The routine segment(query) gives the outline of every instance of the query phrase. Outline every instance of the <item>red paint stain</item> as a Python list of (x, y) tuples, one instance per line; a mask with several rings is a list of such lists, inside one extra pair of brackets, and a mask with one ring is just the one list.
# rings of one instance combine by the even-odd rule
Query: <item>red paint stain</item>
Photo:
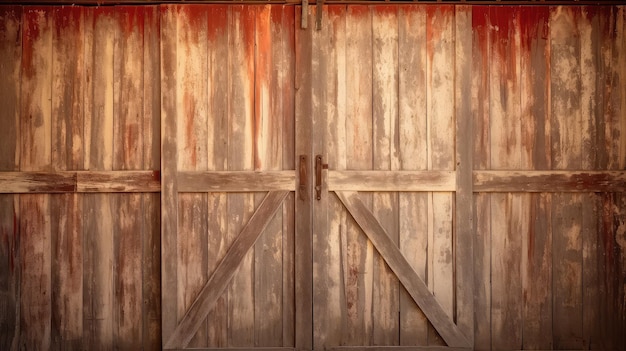
[(120, 7), (116, 7), (116, 14), (119, 25), (123, 32), (125, 40), (128, 40), (130, 36), (134, 33), (138, 33), (139, 36), (143, 35), (144, 29), (144, 22), (145, 20), (144, 15), (147, 10), (149, 11), (151, 9), (145, 7), (131, 6), (122, 6)]
[(452, 25), (454, 17), (454, 5), (443, 5), (441, 6), (430, 6), (426, 8), (427, 18), (427, 26), (426, 30), (427, 38), (427, 54), (429, 62), (433, 62), (433, 60), (435, 49), (435, 45), (439, 43), (442, 38), (441, 33), (445, 31), (446, 28)]
[(228, 5), (219, 5), (217, 6), (211, 6), (208, 10), (208, 27), (207, 29), (208, 41), (213, 43), (217, 42), (219, 38), (227, 35), (228, 31)]
[(534, 7), (530, 6), (531, 7), (522, 7), (520, 10), (520, 26), (522, 51), (530, 51), (540, 39), (547, 40), (549, 37), (549, 14), (550, 16), (549, 8), (545, 6), (538, 6)]
[(206, 34), (207, 22), (207, 17), (208, 7), (203, 5), (181, 5), (178, 7), (179, 15), (178, 21), (186, 30), (185, 34), (189, 37), (192, 43), (199, 43), (202, 36)]
[(507, 6), (495, 6), (490, 9), (490, 22), (491, 48), (492, 56), (499, 67), (499, 71), (503, 73), (507, 80), (512, 82), (514, 86), (517, 85), (517, 63), (519, 59), (518, 47), (515, 41), (515, 35), (519, 30), (519, 7)]
[(22, 52), (22, 69), (27, 78), (32, 78), (37, 70), (33, 61), (34, 47), (35, 44), (40, 38), (42, 30), (45, 30), (48, 25), (47, 20), (47, 14), (52, 12), (52, 8), (48, 7), (29, 7), (24, 13), (23, 25)]

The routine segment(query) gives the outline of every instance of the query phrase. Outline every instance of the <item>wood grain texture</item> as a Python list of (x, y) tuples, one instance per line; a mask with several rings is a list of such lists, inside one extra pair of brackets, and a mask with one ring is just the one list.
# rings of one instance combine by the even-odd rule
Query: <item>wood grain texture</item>
[[(427, 85), (427, 143), (428, 151), (427, 162), (429, 170), (453, 170), (455, 162), (455, 145), (454, 87), (454, 66), (455, 54), (454, 7), (450, 6), (427, 7), (426, 31), (427, 35), (427, 69), (426, 73)], [(451, 193), (429, 193), (429, 232), (428, 285), (449, 315), (454, 315), (454, 268), (452, 230), (452, 214), (453, 198)], [(441, 338), (430, 328), (429, 337), (429, 345), (442, 345)]]
[[(313, 345), (313, 240), (313, 225), (311, 213), (313, 202), (313, 177), (309, 175), (304, 188), (297, 190), (295, 204), (294, 259), (295, 283), (294, 293), (296, 297), (295, 304), (295, 348), (300, 349), (311, 349)], [(313, 169), (312, 136), (312, 100), (312, 81), (313, 77), (312, 66), (312, 48), (313, 28), (299, 31), (299, 24), (304, 22), (303, 18), (308, 22), (309, 17), (308, 8), (295, 7), (295, 65), (294, 69), (295, 77), (294, 81), (295, 89), (295, 153), (294, 162), (298, 162), (301, 156), (305, 157), (306, 166), (310, 173)], [(299, 171), (297, 172), (298, 182), (302, 182)], [(307, 17), (302, 17), (305, 12)]]
[[(177, 26), (178, 38), (176, 56), (177, 63), (176, 84), (177, 105), (176, 110), (178, 160), (177, 171), (207, 171), (208, 167), (208, 101), (207, 97), (208, 91), (208, 8), (203, 6), (193, 6), (189, 7), (177, 7)], [(181, 238), (177, 244), (178, 293), (177, 300), (177, 314), (184, 317), (208, 278), (207, 268), (208, 264), (208, 203), (207, 194), (203, 192), (185, 193), (178, 194), (178, 234)], [(207, 347), (207, 321), (201, 321), (189, 343), (190, 347)]]
[(473, 266), (474, 258), (473, 253), (474, 227), (473, 188), (472, 174), (473, 164), (473, 133), (471, 96), (464, 92), (471, 91), (472, 45), (471, 47), (472, 16), (471, 7), (455, 7), (455, 50), (456, 54), (455, 65), (455, 136), (455, 161), (457, 187), (455, 197), (454, 230), (455, 272), (456, 314), (458, 327), (469, 340), (470, 345), (473, 345), (474, 329), (474, 275)]
[[(400, 161), (398, 154), (399, 126), (398, 115), (398, 31), (397, 8), (381, 6), (372, 11), (372, 85), (373, 105), (372, 110), (373, 170), (390, 171), (399, 169)], [(398, 345), (399, 325), (398, 315), (400, 286), (398, 280), (379, 253), (376, 253), (374, 259), (372, 302), (373, 325), (372, 340), (373, 345)], [(399, 241), (398, 228), (398, 193), (373, 193), (372, 211), (386, 231), (391, 234), (391, 239), (397, 247)]]
[[(228, 170), (233, 171), (250, 171), (254, 169), (254, 59), (255, 52), (254, 45), (254, 34), (256, 17), (256, 9), (252, 7), (236, 6), (231, 8), (228, 25), (229, 29), (229, 68), (231, 77), (229, 88), (229, 108), (230, 114), (229, 129)], [(229, 346), (251, 347), (254, 343), (254, 254), (251, 250), (244, 258), (229, 288)], [(254, 198), (253, 194), (228, 194), (229, 230), (229, 240), (234, 240), (243, 227), (255, 208)]]
[(436, 191), (440, 192), (456, 190), (455, 172), (451, 171), (397, 171), (385, 170), (363, 171), (334, 171), (329, 171), (328, 187), (330, 191), (398, 191), (413, 192)]
[[(78, 8), (55, 8), (51, 14), (56, 29), (53, 33), (52, 44), (52, 82), (53, 86), (51, 123), (52, 133), (52, 168), (56, 170), (82, 169), (84, 165), (83, 154), (83, 94), (85, 78), (84, 73), (84, 29), (83, 10)], [(77, 194), (51, 195), (51, 225), (52, 241), (51, 245), (52, 265), (51, 269), (52, 279), (52, 326), (51, 336), (53, 348), (76, 350), (80, 349), (83, 339), (83, 232), (82, 197)]]
[[(549, 86), (544, 78), (549, 74), (549, 41), (546, 35), (549, 30), (549, 8), (535, 9), (527, 8), (520, 11), (521, 51), (520, 64), (521, 78), (521, 107), (522, 117), (521, 153), (522, 169), (546, 170), (550, 168), (550, 125)], [(523, 222), (529, 227), (523, 231), (521, 271), (524, 301), (523, 310), (523, 348), (552, 348), (552, 297), (552, 274), (551, 263), (552, 247), (550, 194), (530, 194), (530, 198), (523, 201), (530, 201), (525, 207)]]
[[(399, 149), (400, 167), (401, 171), (425, 171), (428, 166), (427, 162), (426, 97), (426, 31), (421, 29), (426, 28), (426, 8), (422, 6), (407, 6), (399, 8), (398, 19), (398, 62), (399, 66), (398, 79)], [(399, 248), (422, 280), (426, 280), (427, 257), (428, 243), (427, 238), (428, 216), (427, 193), (403, 192), (399, 195)], [(400, 345), (426, 345), (428, 340), (428, 320), (403, 287), (400, 296)], [(409, 185), (424, 184), (424, 179), (416, 180)]]
[(429, 319), (449, 347), (469, 347), (469, 342), (454, 323), (442, 306), (428, 289), (426, 285), (412, 269), (410, 265), (402, 255), (385, 230), (375, 218), (357, 193), (349, 192), (337, 192), (338, 196), (354, 218), (392, 270), (393, 270), (412, 297)]
[(245, 263), (243, 259), (270, 222), (286, 196), (288, 192), (269, 192), (266, 196), (230, 248), (223, 259), (202, 289), (182, 319), (171, 337), (165, 345), (166, 349), (185, 347), (192, 339), (214, 303), (221, 294), (228, 286), (229, 282), (235, 275), (241, 265)]
[[(578, 23), (581, 18), (580, 9), (559, 7), (552, 10), (550, 17), (551, 65), (551, 93), (552, 133), (551, 138), (552, 166), (556, 169), (579, 169), (582, 165), (582, 111), (579, 99), (573, 97), (581, 95), (581, 66), (580, 57), (581, 43)], [(580, 194), (558, 194), (553, 196), (552, 211), (553, 251), (553, 328), (554, 348), (579, 348), (583, 346), (582, 323), (582, 246), (581, 227), (582, 208)]]
[[(312, 69), (315, 77), (312, 83), (312, 112), (314, 129), (311, 134), (313, 155), (322, 155), (323, 161), (335, 168), (342, 168), (341, 141), (341, 128), (345, 128), (345, 116), (341, 114), (346, 105), (341, 94), (345, 94), (345, 58), (342, 54), (345, 47), (345, 6), (325, 6), (321, 8), (322, 29), (312, 31), (312, 53), (322, 53), (312, 55)], [(341, 246), (341, 237), (346, 234), (341, 222), (343, 210), (336, 200), (328, 191), (329, 171), (323, 170), (321, 174), (323, 179), (320, 199), (314, 202), (313, 221), (314, 225), (313, 238), (314, 259), (313, 264), (313, 316), (314, 320), (313, 341), (314, 348), (324, 348), (328, 345), (337, 345), (341, 343), (342, 323), (342, 303), (343, 281)], [(313, 174), (310, 182), (316, 182)], [(315, 17), (320, 8), (314, 10)]]
[[(21, 116), (28, 116), (20, 119), (20, 170), (35, 171), (51, 169), (51, 100), (52, 96), (51, 85), (52, 67), (51, 56), (52, 48), (53, 20), (45, 15), (49, 8), (30, 8), (23, 13), (22, 50)], [(20, 196), (20, 242), (19, 246), (20, 268), (20, 327), (19, 346), (26, 348), (48, 349), (51, 345), (52, 289), (51, 269), (52, 265), (51, 249), (52, 235), (50, 225), (50, 196), (43, 194)]]
[(531, 170), (523, 171), (474, 171), (474, 192), (534, 192), (539, 193), (550, 192), (554, 193), (611, 192), (621, 192), (626, 186), (626, 173), (619, 171), (596, 171), (574, 170), (535, 171)]
[(176, 74), (177, 24), (176, 8), (164, 6), (160, 8), (161, 48), (161, 157), (162, 187), (161, 198), (161, 286), (168, 287), (161, 292), (161, 317), (162, 344), (170, 338), (180, 318), (177, 313), (178, 280), (176, 263), (177, 258), (178, 198), (177, 178), (176, 176), (178, 160), (176, 138), (177, 133), (176, 112), (177, 99), (176, 94)]
[[(208, 171), (223, 171), (227, 168), (228, 158), (228, 104), (228, 92), (223, 87), (228, 85), (229, 76), (228, 59), (228, 24), (229, 9), (225, 6), (217, 6), (208, 9), (207, 17), (208, 21), (207, 28), (208, 51), (207, 76), (207, 108), (208, 112), (207, 121), (207, 165)], [(207, 267), (207, 273), (212, 274), (232, 243), (227, 236), (227, 193), (208, 193), (207, 242), (208, 246)], [(207, 317), (207, 345), (214, 347), (224, 347), (228, 345), (228, 292), (224, 292), (216, 302), (214, 307)], [(182, 178), (179, 172), (178, 179)]]
[[(2, 6), (0, 10), (0, 76), (7, 78), (0, 81), (0, 110), (3, 111), (0, 118), (4, 127), (0, 129), (0, 171), (19, 171), (20, 133), (20, 115), (21, 111), (20, 100), (20, 80), (22, 45), (22, 7), (16, 6)], [(20, 205), (18, 196), (1, 194), (0, 199), (0, 256), (0, 302), (0, 348), (8, 350), (16, 350), (18, 345), (20, 318), (19, 310), (20, 306), (20, 283), (19, 238), (20, 234), (19, 211)]]
[[(473, 6), (472, 11), (472, 27), (473, 31), (472, 46), (472, 107), (474, 139), (473, 152), (473, 164), (475, 170), (482, 170), (491, 168), (489, 121), (489, 98), (490, 94), (489, 85), (489, 61), (488, 56), (490, 44), (489, 37), (489, 6)], [(490, 195), (478, 193), (474, 197), (475, 214), (473, 230), (475, 234), (474, 245), (474, 309), (475, 313), (474, 334), (474, 348), (481, 350), (491, 349), (491, 288), (490, 284), (491, 264), (491, 230), (489, 225), (490, 217)]]

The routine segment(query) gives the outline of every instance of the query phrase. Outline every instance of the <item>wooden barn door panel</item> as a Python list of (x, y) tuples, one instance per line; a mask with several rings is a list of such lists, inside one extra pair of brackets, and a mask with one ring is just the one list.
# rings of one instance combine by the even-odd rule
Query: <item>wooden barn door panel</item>
[(314, 349), (353, 347), (442, 346), (470, 348), (473, 328), (471, 284), (460, 286), (473, 278), (462, 265), (471, 266), (471, 246), (459, 249), (459, 243), (471, 242), (471, 226), (456, 231), (456, 222), (468, 226), (472, 211), (464, 204), (457, 206), (455, 198), (471, 195), (471, 161), (463, 148), (470, 149), (468, 123), (470, 103), (454, 91), (469, 87), (469, 74), (454, 74), (468, 70), (469, 47), (465, 32), (472, 23), (469, 8), (446, 6), (329, 6), (323, 8), (321, 29), (312, 32), (313, 153), (318, 155), (319, 195), (314, 202), (313, 266), (314, 282)]
[(162, 142), (163, 302), (163, 344), (166, 349), (193, 348), (292, 348), (296, 346), (295, 311), (295, 189), (294, 50), (294, 8), (286, 6), (164, 6), (161, 13), (162, 67)]

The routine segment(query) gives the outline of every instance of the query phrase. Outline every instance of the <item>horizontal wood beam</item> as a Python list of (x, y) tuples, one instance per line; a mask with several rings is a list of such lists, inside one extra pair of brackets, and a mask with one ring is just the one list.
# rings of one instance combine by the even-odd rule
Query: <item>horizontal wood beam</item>
[(48, 172), (0, 172), (0, 193), (91, 193), (160, 192), (160, 171), (70, 171)]
[(338, 346), (334, 347), (327, 347), (326, 350), (335, 351), (358, 351), (356, 350), (365, 351), (462, 351), (471, 350), (471, 348), (440, 346), (363, 346)]
[(476, 192), (622, 192), (626, 191), (626, 172), (622, 171), (553, 171), (473, 171), (473, 191)]
[(276, 191), (294, 191), (296, 186), (296, 178), (295, 171), (265, 171), (261, 172), (247, 171), (230, 171), (208, 172), (178, 172), (178, 192), (253, 192)]
[(401, 191), (405, 192), (432, 191), (455, 191), (456, 185), (456, 173), (453, 171), (336, 171), (330, 170), (328, 176), (328, 191)]
[[(70, 171), (48, 172), (0, 172), (0, 193), (94, 193), (161, 192), (160, 172), (152, 170), (143, 171)], [(473, 192), (626, 192), (626, 171), (484, 171), (473, 171)], [(456, 180), (454, 171), (336, 171), (330, 170), (328, 178), (328, 190), (333, 191), (401, 191), (405, 192), (434, 191), (456, 191)], [(296, 179), (295, 171), (247, 172), (178, 172), (179, 192), (236, 192), (295, 191)]]

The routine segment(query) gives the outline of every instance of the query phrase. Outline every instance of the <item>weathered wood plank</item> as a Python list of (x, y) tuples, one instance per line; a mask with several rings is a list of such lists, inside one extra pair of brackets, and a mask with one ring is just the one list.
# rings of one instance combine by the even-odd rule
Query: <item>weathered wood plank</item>
[[(46, 15), (51, 9), (43, 7), (33, 7), (23, 12), (21, 95), (20, 156), (20, 170), (37, 171), (51, 169), (51, 144), (52, 54), (53, 19)], [(51, 278), (52, 259), (51, 254), (50, 195), (21, 195), (20, 200), (20, 234), (19, 243), (20, 271), (20, 329), (19, 344), (21, 348), (36, 349), (48, 349), (51, 345)]]
[(452, 191), (456, 190), (455, 171), (441, 171), (437, 170), (431, 171), (383, 171), (379, 170), (373, 171), (341, 171), (329, 170), (328, 187), (330, 191), (403, 191), (407, 192), (416, 191)]
[(455, 120), (455, 151), (456, 179), (457, 187), (455, 196), (454, 233), (455, 270), (456, 314), (456, 320), (460, 330), (467, 336), (469, 343), (473, 346), (474, 332), (474, 297), (473, 242), (474, 238), (473, 187), (472, 173), (473, 165), (473, 133), (471, 95), (465, 92), (471, 91), (472, 48), (471, 44), (472, 28), (472, 16), (471, 7), (463, 6), (456, 6), (455, 11), (455, 50), (456, 54), (455, 63), (455, 109), (456, 113)]
[[(490, 57), (492, 57), (489, 83), (491, 92), (490, 98), (491, 166), (495, 169), (518, 169), (522, 166), (521, 159), (521, 118), (520, 40), (520, 15), (519, 8), (492, 7), (490, 11), (491, 30), (490, 35), (491, 48)], [(491, 322), (492, 330), (492, 349), (519, 349), (522, 345), (523, 322), (522, 317), (522, 281), (520, 271), (523, 230), (523, 201), (519, 194), (491, 194), (492, 262), (491, 286), (492, 292)]]
[[(280, 103), (281, 87), (277, 76), (282, 69), (280, 62), (284, 60), (279, 49), (281, 45), (280, 31), (287, 28), (282, 28), (282, 6), (265, 6), (257, 8), (255, 28), (255, 118), (254, 143), (255, 162), (254, 169), (260, 171), (282, 169), (283, 123), (282, 104)], [(255, 327), (254, 346), (282, 346), (283, 317), (282, 304), (283, 276), (275, 273), (282, 271), (283, 210), (279, 210), (254, 245), (254, 320)], [(255, 197), (255, 202), (260, 202), (264, 196), (258, 193)]]
[[(592, 7), (581, 8), (581, 20), (579, 24), (581, 47), (580, 55), (581, 69), (581, 104), (582, 126), (582, 169), (597, 169), (597, 148), (595, 144), (597, 141), (598, 129), (604, 127), (597, 125), (599, 110), (601, 106), (601, 93), (603, 89), (598, 83), (602, 81), (601, 57), (602, 39), (598, 40), (598, 37), (610, 36), (605, 30), (602, 18), (611, 17), (606, 15), (604, 11), (597, 11)], [(601, 348), (600, 321), (600, 297), (599, 262), (599, 237), (598, 233), (599, 223), (598, 209), (600, 205), (599, 196), (592, 194), (582, 194), (582, 218), (581, 225), (582, 247), (582, 279), (583, 329), (582, 333), (584, 348)]]
[[(77, 8), (55, 8), (51, 14), (56, 29), (53, 33), (52, 63), (53, 67), (52, 80), (52, 168), (56, 170), (82, 169), (84, 165), (83, 154), (83, 124), (84, 56), (84, 32), (83, 9)], [(52, 275), (52, 310), (51, 331), (52, 347), (73, 350), (80, 349), (83, 339), (83, 230), (82, 197), (76, 194), (52, 195), (50, 199), (51, 207), (50, 219), (51, 223)]]
[[(400, 162), (398, 155), (399, 124), (398, 117), (398, 32), (397, 6), (378, 6), (372, 9), (372, 95), (372, 127), (373, 169), (383, 171), (399, 170)], [(372, 314), (372, 345), (399, 345), (399, 322), (398, 317), (400, 284), (379, 253), (375, 253), (373, 269)], [(398, 228), (398, 193), (374, 193), (372, 212), (390, 235), (396, 247), (399, 241)]]
[[(345, 46), (346, 64), (346, 93), (345, 97), (346, 113), (345, 142), (346, 168), (352, 170), (371, 170), (373, 164), (372, 107), (373, 99), (371, 86), (373, 69), (372, 54), (372, 8), (365, 6), (348, 6), (346, 12), (346, 42)], [(372, 341), (372, 306), (374, 250), (372, 244), (363, 233), (356, 222), (347, 218), (346, 238), (347, 248), (347, 275), (344, 280), (346, 301), (345, 322), (342, 345), (370, 345)], [(364, 200), (369, 209), (371, 205), (371, 195), (367, 194)], [(352, 64), (359, 61), (358, 65)]]
[[(426, 73), (427, 85), (426, 93), (427, 103), (427, 138), (428, 152), (427, 161), (429, 170), (454, 170), (455, 155), (454, 90), (454, 64), (455, 56), (454, 7), (450, 6), (427, 7), (427, 69)], [(452, 231), (452, 214), (453, 198), (451, 193), (429, 193), (429, 232), (428, 285), (437, 297), (448, 314), (453, 316), (454, 310), (454, 269)], [(443, 344), (440, 338), (431, 327), (429, 335), (429, 345)]]
[[(398, 57), (399, 63), (398, 84), (399, 152), (401, 164), (399, 168), (403, 171), (423, 171), (427, 169), (427, 149), (426, 110), (427, 106), (426, 95), (426, 62), (427, 58), (426, 41), (426, 8), (422, 6), (404, 6), (399, 9), (398, 18)], [(413, 186), (417, 184), (423, 184), (424, 180), (414, 180), (402, 187), (403, 192), (399, 193), (399, 248), (422, 280), (426, 279), (428, 210), (427, 199), (428, 195), (424, 193), (410, 192), (406, 186)], [(400, 298), (400, 345), (426, 345), (428, 337), (428, 321), (406, 290), (402, 287)]]
[[(231, 77), (229, 87), (229, 107), (230, 115), (229, 128), (228, 171), (250, 171), (254, 169), (254, 68), (255, 42), (254, 35), (256, 15), (256, 7), (235, 6), (231, 8), (229, 23), (229, 68)], [(244, 259), (229, 288), (229, 346), (252, 346), (254, 342), (254, 293), (253, 252), (251, 251)], [(233, 241), (254, 209), (254, 196), (250, 194), (228, 194), (229, 216), (229, 238)]]
[[(549, 47), (548, 33), (549, 7), (535, 8), (521, 8), (520, 18), (521, 44), (520, 66), (521, 76), (521, 90), (522, 132), (521, 138), (522, 149), (521, 160), (523, 169), (542, 170), (550, 169), (551, 154), (550, 149), (549, 81)], [(551, 207), (549, 194), (530, 194), (529, 204), (524, 206), (525, 216), (522, 223), (528, 227), (523, 233), (521, 270), (524, 300), (523, 311), (523, 348), (547, 349), (552, 347), (552, 268), (551, 263), (552, 247), (551, 224)]]
[(178, 173), (179, 191), (184, 192), (201, 192), (205, 191), (218, 192), (251, 192), (281, 190), (294, 191), (296, 187), (295, 171), (269, 171), (232, 171), (202, 172), (184, 171)]
[[(229, 83), (228, 49), (228, 22), (229, 10), (227, 6), (216, 6), (208, 9), (207, 20), (208, 77), (207, 82), (208, 95), (207, 142), (208, 171), (225, 171), (228, 165), (228, 107), (228, 90), (223, 88)], [(208, 257), (207, 274), (212, 274), (232, 243), (227, 236), (228, 219), (227, 195), (223, 193), (208, 193)], [(208, 333), (208, 347), (228, 346), (228, 292), (223, 293), (207, 317)], [(182, 177), (180, 172), (178, 178), (180, 183)]]
[[(312, 165), (313, 159), (311, 134), (312, 130), (312, 81), (313, 77), (312, 66), (312, 58), (313, 28), (300, 30), (299, 25), (302, 21), (302, 13), (306, 13), (309, 19), (308, 11), (304, 11), (298, 6), (295, 10), (295, 21), (294, 25), (295, 35), (295, 135), (295, 155), (296, 168), (300, 169), (299, 159), (303, 156), (309, 174), (304, 182), (305, 188), (296, 190), (295, 211), (295, 238), (294, 242), (295, 272), (296, 279), (295, 284), (295, 348), (300, 349), (313, 349), (313, 245), (312, 237), (313, 229), (312, 216), (313, 188)], [(298, 184), (302, 184), (303, 180), (299, 178), (301, 173), (296, 171)]]
[[(113, 170), (142, 170), (144, 135), (151, 134), (143, 129), (144, 92), (143, 81), (143, 64), (144, 10), (139, 7), (121, 7), (116, 9), (115, 19), (120, 29), (116, 36), (114, 44), (114, 106), (113, 143), (114, 147)], [(117, 211), (117, 217), (114, 226), (114, 274), (113, 347), (122, 348), (141, 348), (143, 344), (143, 304), (135, 303), (142, 300), (142, 245), (143, 241), (142, 194), (116, 194), (113, 199), (113, 205)]]
[[(490, 95), (489, 84), (489, 50), (490, 46), (489, 33), (489, 6), (473, 6), (472, 11), (472, 79), (471, 88), (474, 141), (473, 150), (473, 159), (474, 169), (482, 170), (491, 168), (489, 121), (489, 99)], [(491, 232), (489, 224), (490, 218), (490, 195), (477, 193), (474, 197), (475, 218), (473, 230), (475, 234), (474, 245), (474, 311), (475, 315), (474, 332), (474, 348), (483, 350), (491, 348), (491, 287), (490, 283), (491, 267)]]
[[(0, 10), (0, 76), (7, 78), (0, 81), (0, 111), (4, 111), (1, 118), (3, 126), (0, 130), (0, 171), (18, 171), (20, 162), (19, 149), (21, 144), (20, 129), (20, 114), (21, 110), (20, 99), (20, 80), (22, 45), (22, 6), (2, 6)], [(20, 281), (19, 241), (20, 233), (19, 214), (19, 197), (12, 195), (0, 195), (0, 294), (2, 303), (0, 303), (0, 348), (7, 350), (18, 350), (20, 297), (19, 293)]]
[[(98, 8), (91, 10), (92, 19), (84, 24), (92, 33), (91, 42), (86, 42), (86, 53), (85, 60), (89, 61), (87, 71), (91, 74), (85, 97), (85, 121), (89, 121), (84, 130), (85, 170), (109, 171), (113, 170), (113, 148), (115, 95), (115, 39), (119, 29), (114, 12), (110, 9)], [(114, 222), (115, 204), (113, 196), (108, 193), (84, 197), (83, 202), (85, 217), (83, 225), (85, 235), (84, 240), (86, 251), (84, 257), (84, 294), (85, 312), (84, 328), (87, 347), (96, 349), (109, 347), (113, 344), (114, 292)]]
[(186, 347), (193, 337), (215, 302), (226, 288), (237, 272), (241, 265), (245, 263), (243, 259), (253, 246), (272, 219), (289, 192), (269, 192), (231, 246), (225, 256), (198, 295), (179, 323), (172, 335), (165, 345), (166, 349), (181, 347)]
[(445, 312), (443, 308), (398, 249), (385, 230), (357, 194), (352, 192), (336, 192), (338, 196), (376, 248), (416, 302), (448, 345), (452, 347), (470, 347), (469, 342), (454, 323), (451, 317)]
[(343, 346), (334, 347), (328, 349), (337, 351), (346, 350), (346, 351), (353, 350), (376, 351), (407, 351), (411, 350), (420, 351), (429, 351), (446, 350), (457, 351), (470, 350), (471, 348), (456, 347), (438, 346), (371, 346), (365, 347)]
[[(295, 91), (294, 87), (295, 73), (295, 8), (291, 6), (282, 6), (280, 21), (277, 25), (283, 28), (279, 31), (280, 45), (274, 47), (275, 55), (281, 58), (274, 63), (275, 69), (273, 75), (277, 82), (281, 109), (282, 125), (282, 169), (291, 170), (296, 170), (295, 135)], [(283, 317), (282, 324), (282, 347), (295, 347), (295, 320), (296, 316), (295, 273), (295, 192), (290, 192), (283, 202), (282, 245), (282, 308)]]
[[(315, 54), (312, 58), (314, 77), (312, 84), (312, 114), (313, 118), (312, 139), (314, 155), (322, 155), (324, 163), (328, 163), (331, 168), (342, 168), (340, 152), (342, 120), (345, 131), (345, 118), (339, 110), (345, 103), (340, 95), (345, 89), (345, 75), (342, 81), (341, 72), (345, 73), (345, 57), (340, 54), (345, 46), (345, 6), (323, 6), (322, 11), (322, 28), (312, 32), (312, 50)], [(341, 240), (342, 230), (340, 222), (343, 209), (336, 199), (328, 193), (328, 170), (322, 170), (322, 178), (321, 199), (315, 201), (315, 208), (313, 213), (314, 229), (313, 236), (314, 260), (313, 267), (314, 321), (314, 349), (340, 344), (342, 327), (342, 281)], [(315, 17), (319, 7), (314, 10)], [(315, 181), (312, 175), (311, 182)]]
[[(551, 86), (552, 140), (553, 169), (579, 169), (582, 165), (582, 117), (580, 99), (573, 96), (581, 96), (581, 66), (580, 57), (581, 43), (578, 23), (581, 19), (580, 8), (559, 7), (552, 10), (550, 20)], [(577, 194), (555, 194), (552, 199), (553, 259), (553, 335), (555, 348), (583, 348), (582, 324), (582, 239), (581, 235), (582, 213), (581, 197)]]
[(161, 73), (161, 168), (163, 179), (161, 185), (161, 286), (168, 287), (161, 292), (162, 334), (162, 344), (169, 340), (180, 318), (177, 313), (178, 280), (177, 273), (177, 236), (178, 220), (177, 153), (176, 137), (177, 133), (176, 112), (177, 101), (176, 88), (176, 72), (177, 62), (176, 57), (177, 45), (177, 9), (173, 6), (163, 6), (160, 11)]
[[(208, 48), (208, 8), (204, 6), (178, 6), (177, 26), (178, 38), (176, 57), (177, 61), (176, 85), (177, 103), (177, 122), (178, 171), (206, 171), (208, 164), (208, 101), (208, 62), (207, 58)], [(177, 307), (179, 316), (185, 315), (207, 278), (208, 255), (207, 220), (208, 211), (207, 194), (203, 193), (179, 194), (178, 211), (178, 232), (181, 237), (177, 246), (178, 286)], [(194, 347), (207, 347), (207, 323), (203, 320), (189, 346)], [(179, 193), (181, 183), (179, 179)]]
[(623, 192), (626, 188), (626, 173), (619, 171), (577, 171), (573, 170), (569, 171), (562, 170), (546, 171), (494, 171), (474, 171), (474, 192), (553, 192), (557, 193), (572, 192)]

